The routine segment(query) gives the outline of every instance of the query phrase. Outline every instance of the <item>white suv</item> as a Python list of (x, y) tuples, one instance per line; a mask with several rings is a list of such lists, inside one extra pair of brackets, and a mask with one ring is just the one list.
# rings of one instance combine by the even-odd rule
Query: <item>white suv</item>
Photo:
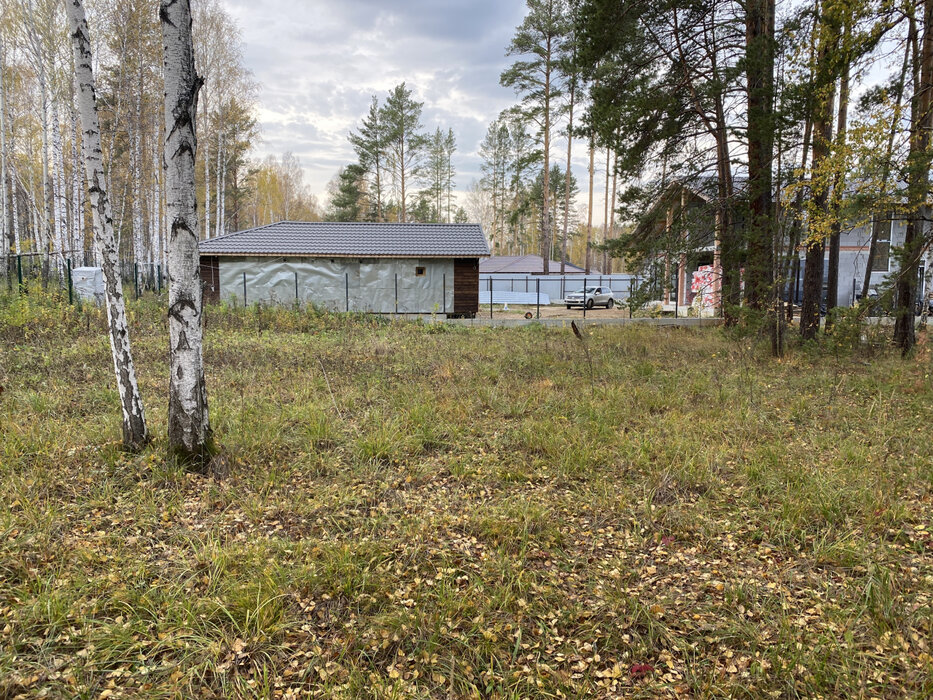
[(607, 287), (585, 287), (587, 288), (566, 294), (564, 301), (568, 309), (577, 306), (584, 307), (590, 309), (597, 305), (604, 306), (608, 309), (612, 308), (614, 304), (613, 291)]

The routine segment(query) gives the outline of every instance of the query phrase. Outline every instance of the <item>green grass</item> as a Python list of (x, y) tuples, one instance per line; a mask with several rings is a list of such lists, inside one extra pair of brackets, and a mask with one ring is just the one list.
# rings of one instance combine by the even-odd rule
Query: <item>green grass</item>
[(209, 308), (205, 346), (211, 416), (221, 450), (208, 476), (189, 473), (166, 457), (166, 339), (163, 307), (146, 300), (129, 306), (137, 368), (155, 443), (136, 456), (119, 450), (120, 417), (101, 312), (34, 295), (18, 300), (0, 296), (0, 578), (0, 697), (343, 697), (351, 698), (697, 697), (928, 697), (932, 695), (933, 543), (933, 389), (926, 337), (909, 361), (878, 347), (795, 346), (780, 363), (767, 357), (766, 345), (715, 329), (589, 327), (585, 331), (593, 372), (569, 329), (440, 327), (290, 310)]

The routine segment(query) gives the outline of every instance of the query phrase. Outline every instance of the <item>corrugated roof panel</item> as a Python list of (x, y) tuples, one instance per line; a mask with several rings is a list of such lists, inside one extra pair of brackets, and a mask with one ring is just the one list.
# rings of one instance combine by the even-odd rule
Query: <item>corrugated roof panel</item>
[(381, 223), (305, 222), (286, 221), (228, 234), (202, 241), (199, 246), (201, 254), (218, 255), (276, 255), (376, 257), (487, 257), (490, 253), (482, 228), (477, 224), (403, 224)]

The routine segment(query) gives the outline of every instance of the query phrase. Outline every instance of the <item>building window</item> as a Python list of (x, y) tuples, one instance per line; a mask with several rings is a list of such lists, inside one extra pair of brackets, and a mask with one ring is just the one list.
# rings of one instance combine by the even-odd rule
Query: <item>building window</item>
[(415, 271), (415, 276), (418, 277), (425, 276), (426, 272), (426, 268), (423, 266), (416, 266)]
[(891, 236), (893, 224), (893, 218), (890, 213), (874, 220), (873, 222), (874, 234), (876, 242), (876, 250), (871, 272), (888, 272), (890, 265)]

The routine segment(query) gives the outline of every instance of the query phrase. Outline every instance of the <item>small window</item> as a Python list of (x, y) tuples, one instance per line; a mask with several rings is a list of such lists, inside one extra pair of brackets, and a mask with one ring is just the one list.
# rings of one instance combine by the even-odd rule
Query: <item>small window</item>
[(418, 277), (425, 276), (426, 272), (426, 268), (423, 266), (416, 266), (415, 271), (415, 276)]

